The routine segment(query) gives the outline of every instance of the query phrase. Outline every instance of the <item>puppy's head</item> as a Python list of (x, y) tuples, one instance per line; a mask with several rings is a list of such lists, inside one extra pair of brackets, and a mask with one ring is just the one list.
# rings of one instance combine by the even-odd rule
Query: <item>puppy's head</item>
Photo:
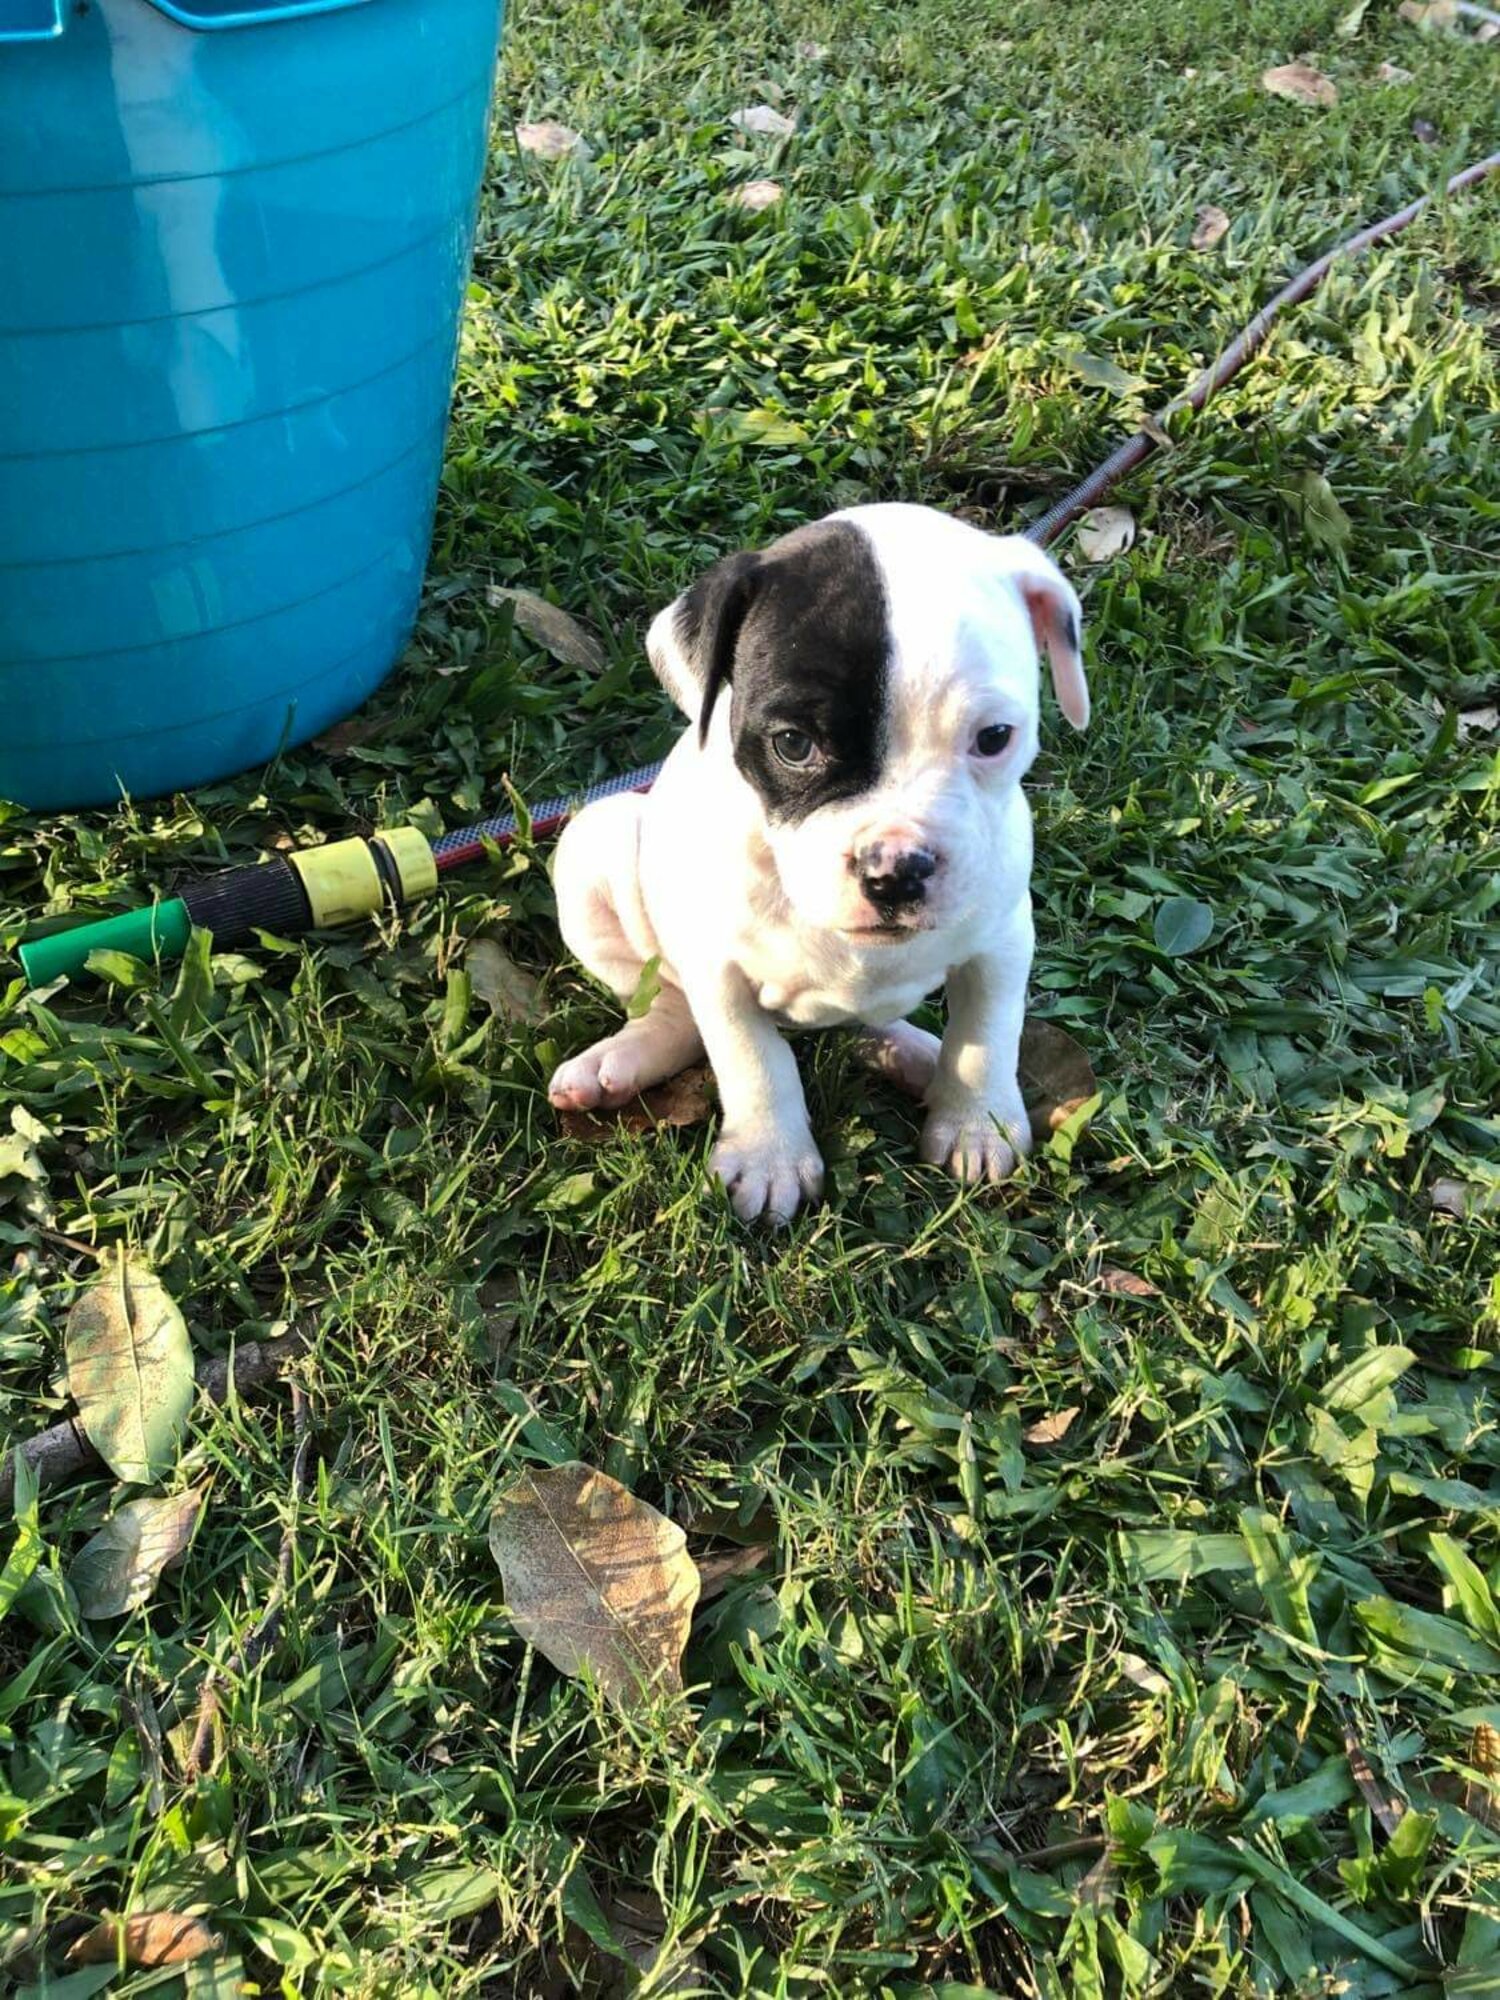
[(720, 562), (655, 619), (647, 641), (652, 665), (706, 743), (723, 744), (760, 800), (767, 838), (789, 901), (803, 921), (875, 945), (962, 922), (982, 906), (1006, 860), (999, 848), (1008, 799), (1038, 750), (1039, 652), (1047, 652), (1058, 705), (1077, 729), (1089, 720), (1078, 598), (1053, 563), (1022, 537), (996, 538), (928, 509), (894, 504), (855, 508), (789, 534), (761, 553), (739, 553)]

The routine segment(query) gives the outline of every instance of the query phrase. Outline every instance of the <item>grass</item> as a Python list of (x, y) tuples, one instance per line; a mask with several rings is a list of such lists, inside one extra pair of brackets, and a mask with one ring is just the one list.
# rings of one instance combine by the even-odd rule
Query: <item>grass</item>
[[(288, 1514), (293, 1422), (284, 1392), (197, 1412), (175, 1483), (211, 1486), (194, 1545), (144, 1609), (109, 1624), (79, 1619), (66, 1568), (119, 1496), (103, 1476), (50, 1492), (0, 1542), (41, 1553), (0, 1627), (0, 1978), (33, 1995), (93, 1992), (110, 1970), (65, 1971), (66, 1943), (103, 1909), (206, 1910), (227, 1954), (187, 1990), (414, 1996), (628, 1991), (627, 1924), (666, 1941), (642, 1990), (757, 1995), (1478, 1994), (1500, 1991), (1500, 1278), (1483, 1200), (1500, 1185), (1500, 744), (1457, 723), (1499, 679), (1498, 200), (1481, 192), (1332, 279), (1213, 411), (1122, 491), (1142, 538), (1085, 585), (1097, 724), (1038, 768), (1038, 1008), (1088, 1046), (1103, 1103), (1002, 1194), (963, 1197), (914, 1162), (914, 1114), (861, 1077), (837, 1037), (803, 1052), (831, 1198), (781, 1240), (743, 1234), (704, 1186), (706, 1131), (563, 1141), (540, 1094), (552, 1060), (601, 1030), (609, 1010), (559, 950), (542, 851), (496, 859), (392, 931), (222, 956), (164, 1034), (174, 974), (36, 999), (0, 983), (0, 1096), (35, 1142), (35, 1173), (0, 1180), (0, 1436), (25, 1437), (63, 1412), (61, 1325), (98, 1247), (128, 1244), (157, 1265), (207, 1352), (291, 1321), (307, 1330), (313, 1457), (279, 1642), (225, 1697), (213, 1769), (183, 1780), (199, 1683), (264, 1611)], [(1088, 387), (1070, 356), (1107, 358), (1164, 399), (1306, 255), (1495, 145), (1495, 50), (1402, 25), (1383, 0), (1344, 38), (1345, 1), (784, 4), (527, 0), (512, 20), (428, 599), (410, 658), (369, 712), (378, 733), (186, 799), (0, 829), (0, 944), (46, 912), (115, 910), (172, 875), (420, 811), (452, 826), (515, 782), (534, 798), (661, 753), (674, 726), (640, 656), (646, 618), (709, 558), (860, 495), (917, 497), (1011, 526), (1064, 489), (1132, 422), (1138, 395)], [(687, 1524), (696, 1549), (769, 1535), (772, 1556), (701, 1612), (686, 1659), (692, 1718), (623, 1720), (528, 1652), (509, 1625), (484, 1534), (505, 1474), (576, 1453)], [(553, 663), (486, 601), (489, 582), (542, 591), (605, 636), (601, 676)], [(462, 968), (482, 932), (541, 980), (535, 1022), (490, 1018)], [(512, 149), (511, 123), (541, 116), (585, 132), (593, 158), (547, 166)], [(1259, 73), (1307, 54), (1340, 86), (1324, 112), (1269, 99)], [(1189, 957), (1157, 948), (1155, 912), (1181, 895), (1212, 906), (1213, 935)], [(741, 141), (726, 114), (763, 99), (798, 109), (795, 141)], [(722, 196), (769, 172), (786, 198), (751, 217)], [(1203, 202), (1234, 218), (1217, 250), (1186, 248)], [(116, 1976), (119, 1994), (181, 1988), (172, 1971)], [(1468, 1188), (1466, 1216), (1433, 1206), (1438, 1179)]]

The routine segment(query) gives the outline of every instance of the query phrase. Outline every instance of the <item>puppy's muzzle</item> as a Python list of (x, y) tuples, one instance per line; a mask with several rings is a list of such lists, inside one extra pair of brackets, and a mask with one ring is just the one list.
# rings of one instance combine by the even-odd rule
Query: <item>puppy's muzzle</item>
[(925, 847), (900, 847), (877, 840), (854, 854), (854, 871), (864, 897), (884, 921), (895, 921), (913, 914), (926, 900), (929, 884), (938, 871), (938, 857)]

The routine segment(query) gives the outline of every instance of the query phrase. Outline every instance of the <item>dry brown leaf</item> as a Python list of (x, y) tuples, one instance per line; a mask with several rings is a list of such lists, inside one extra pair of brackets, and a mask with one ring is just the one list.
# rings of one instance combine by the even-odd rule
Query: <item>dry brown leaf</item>
[(731, 204), (753, 213), (759, 213), (781, 201), (783, 190), (775, 180), (759, 179), (738, 186), (731, 190), (726, 198)]
[(784, 138), (791, 136), (796, 131), (796, 121), (769, 105), (759, 104), (730, 113), (729, 122), (742, 132), (758, 136)]
[(145, 1496), (123, 1504), (77, 1554), (69, 1568), (68, 1579), (83, 1616), (91, 1619), (123, 1617), (147, 1601), (161, 1572), (182, 1560), (201, 1511), (206, 1489), (199, 1487), (171, 1496)]
[(67, 1962), (74, 1965), (117, 1962), (122, 1958), (127, 1965), (147, 1968), (185, 1962), (218, 1950), (222, 1942), (199, 1918), (166, 1913), (139, 1913), (122, 1918), (107, 1916), (77, 1940), (66, 1953)]
[(535, 977), (516, 966), (496, 940), (481, 936), (470, 942), (464, 960), (474, 993), (489, 1006), (494, 1017), (511, 1022), (531, 1022), (537, 1018), (539, 983)]
[(1102, 563), (1128, 551), (1136, 540), (1136, 522), (1131, 512), (1124, 507), (1108, 506), (1088, 510), (1080, 520), (1076, 538), (1078, 547), (1085, 560), (1094, 563)]
[(700, 1063), (650, 1089), (617, 1110), (559, 1112), (559, 1125), (566, 1136), (589, 1143), (599, 1143), (625, 1132), (640, 1133), (663, 1127), (687, 1127), (705, 1122), (711, 1112), (710, 1071)]
[(760, 1569), (771, 1552), (765, 1544), (758, 1544), (696, 1558), (701, 1587), (699, 1601), (700, 1605), (718, 1595), (737, 1577)]
[(1039, 1445), (1050, 1445), (1061, 1441), (1067, 1434), (1081, 1410), (1081, 1406), (1069, 1406), (1050, 1414), (1031, 1425), (1023, 1433), (1024, 1442)]
[(1100, 1272), (1100, 1287), (1107, 1293), (1138, 1298), (1152, 1298), (1158, 1296), (1158, 1289), (1148, 1280), (1133, 1272), (1111, 1265), (1105, 1265)]
[(1367, 1754), (1351, 1727), (1346, 1727), (1344, 1733), (1345, 1748), (1353, 1778), (1376, 1820), (1388, 1837), (1394, 1833), (1406, 1809), (1404, 1801), (1385, 1792), (1376, 1776)]
[(488, 1541), (504, 1581), (508, 1608), (517, 1631), (563, 1673), (574, 1677), (590, 1670), (606, 1696), (621, 1707), (633, 1706), (646, 1694), (681, 1691), (680, 1663), (700, 1589), (698, 1570), (687, 1553), (681, 1528), (603, 1473), (576, 1461), (520, 1473), (505, 1485), (491, 1517)]
[(1459, 18), (1456, 0), (1424, 0), (1402, 0), (1397, 10), (1399, 18), (1421, 28), (1447, 30), (1456, 27)]
[(1486, 1721), (1475, 1725), (1471, 1739), (1469, 1761), (1472, 1767), (1488, 1777), (1500, 1774), (1500, 1731)]
[(598, 640), (570, 614), (530, 590), (492, 585), (486, 590), (486, 598), (492, 609), (510, 604), (517, 625), (559, 661), (596, 673), (603, 672), (607, 659)]
[(1376, 73), (1379, 80), (1388, 84), (1405, 84), (1414, 81), (1414, 73), (1409, 70), (1388, 61), (1382, 61)]
[(707, 1979), (707, 1967), (700, 1953), (680, 1943), (670, 1946), (665, 1943), (666, 1918), (659, 1901), (651, 1892), (621, 1889), (604, 1906), (604, 1913), (617, 1941), (630, 1960), (634, 1973), (615, 1961), (604, 1974), (602, 2000), (625, 2000), (645, 1988), (655, 2000), (660, 1996), (684, 1995), (701, 1989)]
[(1035, 1137), (1042, 1140), (1065, 1123), (1099, 1088), (1088, 1055), (1078, 1042), (1052, 1023), (1027, 1018), (1022, 1031), (1019, 1066), (1021, 1086)]
[(1489, 702), (1460, 711), (1457, 721), (1457, 732), (1460, 740), (1466, 740), (1471, 736), (1494, 734), (1500, 727), (1500, 703)]
[(519, 124), (515, 128), (516, 141), (520, 149), (542, 159), (553, 160), (576, 154), (587, 159), (589, 150), (581, 135), (565, 125), (552, 121)]
[(1126, 1679), (1142, 1691), (1157, 1696), (1164, 1695), (1170, 1692), (1171, 1685), (1165, 1676), (1139, 1656), (1131, 1653), (1122, 1653), (1115, 1656), (1115, 1662)]
[(1329, 108), (1337, 102), (1337, 89), (1328, 77), (1307, 63), (1298, 61), (1265, 70), (1261, 79), (1263, 88), (1274, 95), (1309, 106)]
[(1205, 204), (1197, 210), (1194, 227), (1190, 240), (1193, 250), (1204, 250), (1214, 247), (1228, 231), (1231, 225), (1231, 218), (1223, 208), (1213, 204)]
[(1448, 1214), (1461, 1219), (1473, 1215), (1486, 1215), (1500, 1206), (1500, 1191), (1483, 1188), (1453, 1178), (1438, 1178), (1430, 1185), (1429, 1198), (1434, 1211)]
[(372, 740), (385, 727), (382, 720), (365, 716), (355, 715), (335, 724), (332, 728), (312, 739), (311, 747), (328, 755), (341, 755)]

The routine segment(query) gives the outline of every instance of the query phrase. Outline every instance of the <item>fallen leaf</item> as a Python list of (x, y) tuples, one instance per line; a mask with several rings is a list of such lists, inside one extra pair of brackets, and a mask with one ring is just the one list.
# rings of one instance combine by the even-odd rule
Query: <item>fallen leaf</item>
[(581, 135), (570, 127), (551, 121), (518, 124), (514, 129), (518, 146), (524, 151), (544, 159), (554, 160), (576, 153), (582, 158), (589, 158), (589, 150)]
[(1107, 1848), (1078, 1883), (1075, 1892), (1080, 1907), (1097, 1912), (1109, 1909), (1118, 1895), (1118, 1869), (1113, 1853)]
[(1171, 958), (1190, 956), (1208, 942), (1214, 927), (1214, 913), (1207, 903), (1188, 897), (1170, 897), (1158, 906), (1153, 922), (1153, 937), (1158, 949)]
[(485, 593), (491, 608), (512, 607), (515, 623), (559, 661), (596, 673), (602, 672), (607, 662), (599, 641), (569, 613), (527, 589), (490, 585)]
[(1225, 210), (1217, 205), (1207, 204), (1200, 207), (1196, 213), (1195, 224), (1190, 240), (1191, 247), (1195, 250), (1204, 250), (1214, 247), (1228, 231), (1231, 225), (1231, 219)]
[(1080, 1412), (1082, 1406), (1067, 1406), (1030, 1425), (1022, 1434), (1025, 1442), (1038, 1445), (1048, 1445), (1056, 1443), (1066, 1436)]
[(496, 1018), (511, 1022), (531, 1022), (537, 1018), (539, 983), (535, 977), (516, 966), (499, 944), (491, 938), (481, 937), (470, 941), (464, 960), (474, 994), (487, 1004)]
[(1171, 1691), (1171, 1685), (1168, 1679), (1139, 1656), (1127, 1652), (1115, 1655), (1115, 1662), (1126, 1679), (1142, 1691), (1154, 1695), (1165, 1695)]
[(1429, 1198), (1433, 1209), (1462, 1219), (1471, 1215), (1484, 1216), (1495, 1210), (1500, 1210), (1500, 1189), (1483, 1188), (1451, 1178), (1439, 1178), (1430, 1185)]
[(76, 1555), (67, 1575), (83, 1615), (90, 1619), (123, 1617), (147, 1601), (161, 1571), (180, 1559), (188, 1545), (205, 1497), (201, 1488), (166, 1497), (144, 1497), (122, 1505)]
[(697, 1558), (696, 1562), (701, 1586), (699, 1600), (700, 1605), (718, 1595), (738, 1576), (752, 1572), (763, 1565), (771, 1551), (764, 1544), (743, 1547)]
[(730, 191), (726, 198), (731, 204), (753, 213), (760, 212), (774, 205), (781, 200), (783, 191), (780, 184), (772, 180), (760, 179), (740, 185)]
[(79, 1408), (79, 1421), (88, 1438), (120, 1480), (144, 1485), (170, 1470), (194, 1397), (193, 1355), (183, 1316), (157, 1277), (145, 1266), (121, 1255), (111, 1260), (96, 1281), (76, 1299), (66, 1323), (65, 1348), (69, 1389)]
[(796, 130), (796, 121), (766, 104), (759, 104), (730, 113), (729, 122), (742, 132), (759, 136), (782, 138), (791, 136)]
[(1457, 720), (1457, 729), (1460, 740), (1466, 740), (1469, 736), (1491, 734), (1500, 728), (1500, 704), (1492, 702), (1460, 711)]
[(1298, 61), (1289, 64), (1267, 69), (1261, 79), (1263, 88), (1274, 95), (1309, 106), (1330, 107), (1337, 102), (1337, 89), (1329, 78), (1308, 64)]
[(1080, 520), (1076, 539), (1081, 554), (1090, 563), (1103, 563), (1129, 550), (1136, 539), (1136, 525), (1134, 517), (1128, 509), (1116, 505), (1088, 510)]
[(339, 722), (329, 730), (313, 738), (311, 747), (328, 755), (341, 755), (368, 742), (380, 732), (385, 724), (379, 719), (357, 715)]
[(800, 40), (795, 43), (795, 53), (802, 59), (812, 61), (820, 61), (826, 58), (829, 53), (827, 46), (812, 40)]
[(1150, 1298), (1159, 1296), (1158, 1289), (1148, 1280), (1133, 1272), (1106, 1264), (1100, 1271), (1100, 1287), (1107, 1293), (1138, 1298)]
[(126, 1965), (148, 1968), (181, 1963), (220, 1949), (221, 1940), (197, 1917), (163, 1913), (141, 1913), (123, 1917), (105, 1917), (71, 1946), (65, 1956), (70, 1964), (101, 1964), (123, 1960)]
[(664, 1127), (675, 1128), (693, 1126), (706, 1121), (711, 1110), (709, 1069), (701, 1063), (646, 1091), (616, 1110), (559, 1112), (560, 1127), (568, 1138), (596, 1144), (625, 1132), (642, 1133)]
[(1376, 73), (1379, 80), (1388, 84), (1405, 84), (1414, 81), (1414, 73), (1399, 65), (1383, 60)]
[(506, 1484), (491, 1516), (489, 1545), (504, 1579), (507, 1604), (517, 1631), (565, 1675), (591, 1671), (606, 1696), (622, 1708), (636, 1704), (645, 1692), (680, 1692), (680, 1662), (700, 1588), (697, 1569), (687, 1553), (682, 1529), (609, 1477), (575, 1460), (552, 1468), (523, 1471)]
[(1377, 1779), (1367, 1754), (1352, 1728), (1345, 1726), (1344, 1739), (1351, 1775), (1374, 1816), (1388, 1837), (1394, 1833), (1406, 1809), (1404, 1801), (1394, 1796), (1388, 1796)]
[(1337, 22), (1336, 32), (1342, 39), (1354, 39), (1359, 33), (1371, 0), (1356, 0), (1356, 4)]
[(1130, 394), (1144, 386), (1144, 379), (1130, 373), (1108, 358), (1095, 355), (1075, 349), (1064, 357), (1067, 367), (1080, 380), (1090, 387), (1101, 388), (1120, 395)]
[(1448, 30), (1456, 27), (1459, 18), (1456, 0), (1419, 0), (1402, 0), (1397, 10), (1399, 18), (1424, 29)]
[(1097, 1083), (1088, 1055), (1081, 1045), (1063, 1030), (1050, 1022), (1028, 1018), (1023, 1025), (1019, 1059), (1019, 1078), (1035, 1138), (1042, 1139), (1059, 1129), (1085, 1103), (1097, 1093)]
[(668, 1945), (665, 1941), (666, 1919), (659, 1900), (649, 1892), (621, 1890), (604, 1906), (604, 1914), (620, 1951), (631, 1967), (616, 1963), (601, 1969), (603, 1981), (601, 2000), (626, 2000), (626, 1996), (646, 1991), (653, 1997), (683, 1995), (701, 1990), (707, 1979), (707, 1967), (700, 1953), (679, 1943)]

